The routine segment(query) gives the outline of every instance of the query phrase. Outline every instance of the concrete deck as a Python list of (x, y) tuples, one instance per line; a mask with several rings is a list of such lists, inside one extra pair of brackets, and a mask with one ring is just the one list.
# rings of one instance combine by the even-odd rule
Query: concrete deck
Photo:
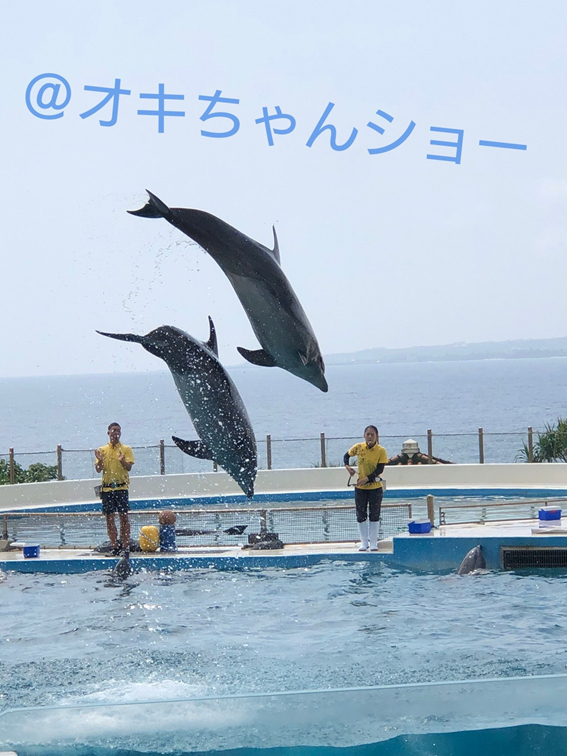
[[(427, 534), (413, 534), (405, 533), (380, 541), (378, 552), (360, 552), (355, 542), (298, 544), (286, 545), (284, 549), (260, 551), (244, 549), (240, 546), (182, 547), (175, 553), (133, 553), (130, 558), (134, 570), (179, 570), (212, 568), (226, 570), (236, 570), (267, 566), (283, 568), (305, 567), (327, 561), (382, 562), (393, 567), (426, 572), (455, 571), (469, 550), (478, 545), (482, 547), (488, 570), (502, 570), (502, 550), (507, 547), (526, 549), (567, 549), (567, 527), (562, 527), (561, 523), (541, 528), (538, 520), (493, 522), (485, 525), (471, 524), (441, 526)], [(102, 555), (89, 548), (54, 548), (42, 547), (39, 558), (24, 558), (21, 549), (0, 553), (0, 570), (33, 573), (81, 573), (96, 570), (112, 570), (120, 558)]]
[[(358, 545), (352, 542), (338, 543), (290, 544), (283, 549), (259, 551), (235, 546), (209, 547), (180, 547), (176, 553), (132, 553), (130, 561), (134, 570), (175, 570), (216, 568), (221, 569), (242, 569), (271, 566), (288, 568), (308, 566), (327, 560), (338, 561), (376, 561), (393, 552), (392, 538), (380, 542), (378, 552), (358, 552)], [(41, 547), (40, 558), (23, 558), (22, 548), (0, 553), (0, 570), (33, 573), (81, 573), (96, 570), (111, 570), (119, 562), (119, 557), (112, 557), (100, 554), (91, 549), (78, 549)]]

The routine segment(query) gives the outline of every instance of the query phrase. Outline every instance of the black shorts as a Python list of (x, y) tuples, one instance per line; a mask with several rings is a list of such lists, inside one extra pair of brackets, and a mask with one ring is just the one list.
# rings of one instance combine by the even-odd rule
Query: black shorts
[(111, 491), (102, 491), (101, 495), (102, 503), (102, 512), (104, 515), (118, 513), (124, 514), (129, 512), (129, 494), (128, 490), (113, 490)]
[(369, 510), (369, 518), (371, 522), (378, 522), (380, 518), (380, 513), (383, 494), (383, 490), (381, 486), (380, 488), (366, 489), (355, 488), (355, 500), (357, 521), (360, 523), (366, 521), (368, 516), (368, 508)]

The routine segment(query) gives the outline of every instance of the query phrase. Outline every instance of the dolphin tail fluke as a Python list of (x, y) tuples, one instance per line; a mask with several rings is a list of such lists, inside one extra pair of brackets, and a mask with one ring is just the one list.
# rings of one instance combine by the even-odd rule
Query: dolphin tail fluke
[(147, 190), (150, 200), (140, 209), (132, 211), (127, 211), (128, 213), (139, 217), (152, 218), (164, 218), (169, 220), (171, 216), (171, 209), (156, 196)]
[(172, 439), (177, 446), (185, 453), (189, 455), (200, 459), (213, 460), (212, 454), (208, 447), (202, 441), (187, 441), (178, 437), (172, 436)]
[(252, 364), (260, 366), (272, 367), (276, 366), (276, 362), (268, 353), (261, 349), (252, 351), (241, 347), (237, 347), (237, 350), (241, 355), (245, 359)]

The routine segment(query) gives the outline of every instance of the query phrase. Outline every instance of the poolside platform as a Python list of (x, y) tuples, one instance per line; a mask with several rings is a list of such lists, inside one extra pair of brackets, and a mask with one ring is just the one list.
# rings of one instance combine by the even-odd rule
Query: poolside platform
[[(180, 547), (175, 553), (131, 553), (130, 561), (134, 571), (172, 571), (192, 569), (205, 569), (240, 570), (261, 567), (278, 567), (289, 568), (306, 567), (325, 561), (361, 561), (376, 560), (393, 551), (391, 538), (380, 542), (380, 550), (376, 552), (359, 552), (356, 543), (330, 543), (292, 544), (276, 550), (260, 550), (244, 549), (240, 546)], [(0, 553), (0, 570), (33, 573), (61, 573), (65, 574), (82, 573), (97, 570), (112, 570), (121, 558), (103, 555), (91, 549), (42, 548), (38, 558), (24, 558), (21, 549)]]
[[(265, 550), (243, 549), (241, 545), (209, 546), (181, 546), (175, 553), (132, 553), (130, 560), (134, 571), (172, 571), (196, 569), (240, 570), (271, 567), (288, 569), (306, 567), (327, 562), (367, 562), (422, 572), (447, 572), (456, 571), (469, 550), (480, 544), (489, 570), (567, 568), (567, 528), (560, 525), (541, 527), (538, 520), (493, 522), (484, 525), (472, 524), (450, 525), (441, 526), (426, 534), (402, 533), (380, 541), (378, 552), (360, 552), (356, 542), (288, 544), (283, 549)], [(39, 558), (24, 558), (21, 548), (0, 553), (0, 570), (30, 573), (54, 573), (71, 574), (102, 570), (112, 571), (120, 559), (98, 553), (91, 548), (42, 547)]]
[(392, 566), (426, 572), (437, 572), (457, 570), (468, 551), (478, 545), (482, 546), (487, 570), (567, 568), (567, 527), (555, 526), (541, 527), (538, 519), (516, 521), (495, 521), (484, 524), (464, 524), (440, 526), (427, 534), (414, 534), (404, 533), (393, 537), (393, 551), (388, 561)]
[[(296, 568), (331, 561), (382, 563), (396, 568), (427, 572), (455, 572), (470, 549), (481, 545), (488, 570), (567, 568), (567, 527), (542, 527), (536, 518), (539, 507), (567, 496), (567, 464), (480, 464), (394, 467), (387, 470), (388, 487), (382, 508), (381, 537), (379, 552), (359, 552), (352, 489), (347, 487), (343, 468), (258, 471), (255, 499), (247, 500), (226, 473), (142, 476), (131, 479), (131, 524), (134, 539), (140, 526), (157, 523), (157, 512), (165, 507), (176, 510), (177, 528), (194, 537), (177, 539), (177, 553), (131, 553), (134, 570), (241, 569), (260, 567)], [(93, 499), (94, 479), (0, 486), (0, 512), (3, 539), (41, 543), (41, 557), (24, 559), (21, 550), (0, 551), (0, 571), (72, 573), (112, 569), (119, 559), (99, 555), (92, 545), (105, 540), (99, 500)], [(241, 547), (248, 534), (269, 531), (279, 534), (285, 549), (260, 551)], [(437, 526), (428, 534), (408, 534), (407, 521), (424, 513), (427, 496), (427, 519)], [(243, 526), (244, 537), (230, 531)], [(524, 497), (523, 502), (504, 500), (510, 497)]]

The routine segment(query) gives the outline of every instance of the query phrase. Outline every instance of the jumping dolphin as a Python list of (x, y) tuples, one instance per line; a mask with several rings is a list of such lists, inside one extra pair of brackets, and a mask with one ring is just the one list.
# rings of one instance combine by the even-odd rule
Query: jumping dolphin
[(457, 575), (465, 575), (477, 570), (486, 568), (486, 562), (480, 545), (477, 545), (467, 553), (460, 566), (457, 571)]
[(316, 337), (301, 304), (281, 268), (277, 235), (273, 227), (274, 249), (270, 250), (213, 215), (196, 209), (170, 208), (148, 190), (150, 199), (144, 207), (130, 213), (137, 216), (149, 218), (162, 217), (195, 241), (217, 262), (228, 278), (243, 306), (262, 349), (251, 351), (238, 346), (239, 353), (248, 361), (255, 365), (280, 367), (309, 382), (325, 393), (329, 389), (324, 374), (324, 363)]
[(254, 433), (244, 404), (237, 389), (219, 361), (216, 336), (213, 322), (209, 316), (210, 336), (207, 343), (198, 341), (188, 334), (173, 326), (162, 326), (143, 336), (128, 334), (98, 333), (111, 338), (139, 343), (148, 351), (164, 360), (171, 371), (175, 384), (201, 441), (185, 441), (173, 435), (173, 440), (180, 449), (191, 456), (215, 461), (235, 480), (248, 497), (253, 497), (257, 467), (257, 454)]

